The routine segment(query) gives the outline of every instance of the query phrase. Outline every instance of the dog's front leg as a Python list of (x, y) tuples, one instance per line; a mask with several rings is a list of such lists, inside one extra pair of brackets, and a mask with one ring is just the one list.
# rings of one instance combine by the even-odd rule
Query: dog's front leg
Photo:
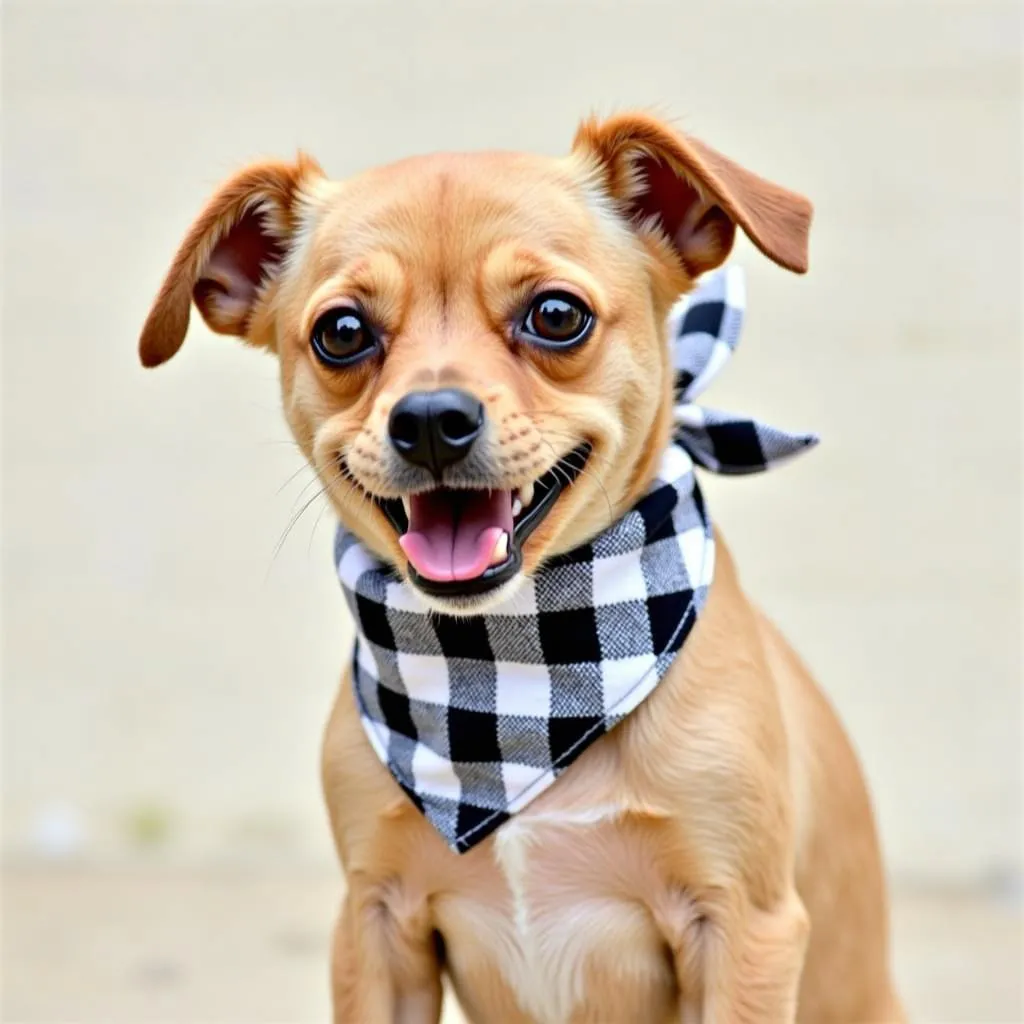
[(335, 930), (332, 952), (331, 972), (334, 1024), (436, 1024), (440, 1019), (442, 997), (441, 972), (433, 933), (424, 905), (410, 913), (396, 913), (395, 896), (387, 890), (351, 880)]
[(770, 908), (761, 909), (742, 899), (719, 917), (712, 909), (705, 934), (707, 945), (705, 950), (702, 1024), (791, 1024), (796, 1020), (798, 991), (810, 927), (808, 915), (797, 893), (792, 889)]
[(720, 891), (700, 900), (677, 900), (673, 912), (658, 917), (673, 958), (680, 997), (680, 1024), (791, 1024), (796, 1018), (797, 998), (809, 929), (809, 918), (796, 892), (791, 891), (768, 910), (757, 909), (746, 897)]

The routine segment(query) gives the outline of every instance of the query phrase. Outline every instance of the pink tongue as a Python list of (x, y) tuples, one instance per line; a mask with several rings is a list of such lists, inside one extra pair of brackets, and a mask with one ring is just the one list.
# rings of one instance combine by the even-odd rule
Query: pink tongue
[(467, 580), (479, 577), (488, 567), (496, 544), (502, 532), (512, 533), (511, 491), (459, 491), (439, 490), (412, 496), (409, 513), (409, 529), (398, 541), (411, 564), (423, 578), (439, 581)]

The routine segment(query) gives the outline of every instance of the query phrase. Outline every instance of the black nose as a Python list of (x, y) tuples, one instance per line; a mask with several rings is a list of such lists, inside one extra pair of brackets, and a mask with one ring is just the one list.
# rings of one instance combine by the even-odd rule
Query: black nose
[(439, 479), (445, 468), (465, 458), (484, 425), (484, 408), (480, 400), (457, 388), (408, 393), (394, 406), (389, 417), (389, 436), (394, 447), (409, 463), (428, 469)]

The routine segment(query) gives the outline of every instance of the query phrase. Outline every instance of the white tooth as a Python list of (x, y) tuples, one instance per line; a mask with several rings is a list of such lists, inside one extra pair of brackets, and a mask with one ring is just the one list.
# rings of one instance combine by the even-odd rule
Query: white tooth
[(404, 509), (407, 518), (409, 518), (411, 511), (411, 499), (407, 496), (403, 495), (401, 499)]
[(529, 508), (532, 503), (534, 495), (534, 483), (532, 482), (524, 486), (519, 489), (519, 496), (521, 500), (523, 508)]
[(503, 531), (497, 540), (489, 562), (490, 565), (497, 565), (502, 563), (508, 558), (508, 545), (509, 539), (507, 533)]
[(518, 496), (513, 501), (511, 509), (513, 518), (519, 516), (522, 511), (522, 502)]

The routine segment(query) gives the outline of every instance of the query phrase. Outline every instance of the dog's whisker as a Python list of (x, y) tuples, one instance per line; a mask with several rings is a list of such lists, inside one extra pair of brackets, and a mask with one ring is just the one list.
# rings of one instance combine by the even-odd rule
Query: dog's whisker
[(322, 487), (319, 491), (306, 501), (298, 511), (293, 515), (274, 548), (268, 568), (268, 574), (281, 551), (288, 537), (302, 516), (315, 501), (326, 493), (326, 487)]
[(304, 471), (312, 471), (312, 467), (305, 463), (303, 463), (283, 482), (274, 494), (279, 495)]
[(304, 500), (309, 490), (319, 484), (321, 485), (320, 493), (324, 493), (327, 489), (319, 475), (314, 474), (312, 478), (306, 481), (299, 490), (292, 503), (291, 510), (293, 514)]
[(615, 520), (614, 512), (612, 503), (602, 480), (594, 473), (588, 473), (586, 466), (574, 466), (566, 461), (572, 456), (572, 452), (559, 456), (554, 446), (549, 438), (545, 436), (545, 432), (537, 430), (542, 441), (548, 445), (555, 460), (551, 470), (563, 479), (566, 485), (571, 485), (574, 479), (573, 472), (576, 477), (586, 475), (593, 480), (601, 491), (609, 512), (609, 524)]
[(365, 504), (373, 507), (374, 503), (373, 497), (361, 483), (357, 480), (349, 467), (342, 461), (339, 465), (340, 472), (334, 481), (341, 480), (347, 481), (359, 495), (361, 499), (360, 512)]
[(340, 482), (344, 481), (350, 483), (360, 494), (364, 499), (368, 496), (366, 491), (355, 477), (346, 467), (339, 465), (334, 467), (334, 472), (328, 475), (323, 474), (318, 470), (317, 475), (324, 485), (324, 491), (329, 492), (331, 488)]
[(298, 443), (292, 439), (270, 438), (264, 438), (257, 441), (257, 443), (267, 446), (285, 446), (293, 448), (297, 451), (301, 452), (302, 450)]
[(307, 545), (307, 558), (311, 555), (312, 544), (315, 537), (318, 526), (324, 514), (330, 506), (329, 501), (322, 505), (313, 524)]
[[(326, 480), (318, 474), (309, 482), (305, 485), (301, 493), (305, 493), (312, 484), (319, 482), (322, 487), (314, 494), (293, 514), (274, 548), (268, 568), (268, 573), (279, 555), (288, 537), (306, 512), (318, 499), (327, 496), (329, 505), (329, 490), (343, 478), (345, 471), (339, 467), (338, 471)], [(314, 525), (314, 533), (319, 520), (327, 506), (323, 506)]]
[[(542, 440), (548, 446), (556, 460), (552, 469), (568, 483), (572, 484), (573, 474), (577, 477), (585, 476), (593, 480), (602, 493), (609, 512), (609, 524), (614, 521), (615, 516), (613, 506), (604, 483), (598, 475), (588, 466), (573, 466), (566, 461), (573, 455), (572, 451), (560, 457), (547, 434), (553, 434), (562, 436), (575, 443), (579, 443), (579, 436), (572, 432), (555, 428), (543, 428), (533, 419), (533, 415), (545, 415), (544, 410), (532, 410), (531, 415), (527, 417)], [(604, 457), (591, 451), (589, 458), (593, 457), (595, 461), (604, 462)]]
[[(609, 516), (607, 525), (611, 525), (615, 518), (614, 508), (604, 483), (598, 475), (585, 466), (580, 467), (569, 465), (566, 460), (570, 456), (564, 456), (559, 462), (559, 466), (563, 475), (567, 477), (570, 483), (574, 478), (586, 477), (594, 482), (601, 492), (608, 509)], [(569, 471), (576, 473), (574, 477)]]

